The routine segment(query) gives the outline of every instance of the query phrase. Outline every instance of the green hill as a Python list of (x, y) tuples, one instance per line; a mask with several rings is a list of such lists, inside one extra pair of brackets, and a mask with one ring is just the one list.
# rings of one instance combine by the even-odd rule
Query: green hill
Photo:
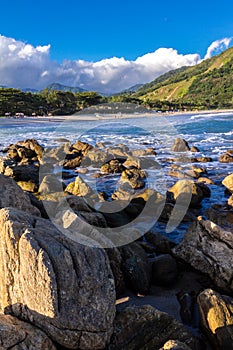
[(191, 67), (183, 67), (169, 72), (159, 77), (150, 83), (144, 85), (135, 93), (130, 96), (140, 99), (144, 104), (148, 104), (151, 108), (168, 109), (186, 109), (233, 108), (233, 48), (230, 48), (219, 55), (203, 61), (199, 64)]

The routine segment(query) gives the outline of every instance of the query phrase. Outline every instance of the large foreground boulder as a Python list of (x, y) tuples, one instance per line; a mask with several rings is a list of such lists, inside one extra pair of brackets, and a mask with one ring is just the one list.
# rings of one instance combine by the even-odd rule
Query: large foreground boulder
[(0, 315), (0, 349), (5, 350), (5, 349), (18, 350), (25, 350), (29, 349), (34, 350), (56, 350), (56, 348), (52, 342), (44, 332), (28, 323), (21, 321), (14, 317), (9, 315)]
[(52, 223), (47, 220), (26, 214), (13, 208), (0, 210), (0, 225), (1, 229), (0, 236), (0, 304), (3, 312), (13, 315), (38, 327), (49, 335), (54, 341), (63, 346), (72, 349), (101, 349), (105, 347), (112, 333), (112, 325), (115, 313), (115, 293), (113, 277), (105, 251), (98, 248), (92, 248), (76, 243), (62, 234)]
[(38, 209), (31, 204), (30, 198), (17, 184), (14, 180), (4, 175), (0, 174), (0, 208), (10, 207), (10, 206), (34, 215), (40, 216), (40, 213)]
[(205, 220), (204, 221), (200, 216), (189, 228), (182, 242), (178, 246), (173, 249), (173, 252), (177, 258), (180, 258), (198, 270), (209, 275), (212, 280), (214, 281), (217, 286), (229, 292), (233, 292), (233, 272), (232, 268), (233, 264), (233, 236), (232, 232), (226, 231), (211, 221)]
[(184, 343), (194, 350), (194, 349), (199, 350), (200, 348), (199, 343), (186, 328), (171, 316), (148, 305), (140, 306), (141, 307), (135, 306), (127, 307), (116, 316), (114, 331), (109, 348), (109, 350), (118, 350), (122, 349), (127, 350), (158, 350), (170, 339), (178, 340)]
[(233, 350), (233, 299), (227, 296), (222, 295), (210, 289), (208, 289), (199, 294), (198, 299), (198, 304), (200, 312), (201, 324), (204, 329), (209, 337), (216, 350), (222, 349), (227, 350)]

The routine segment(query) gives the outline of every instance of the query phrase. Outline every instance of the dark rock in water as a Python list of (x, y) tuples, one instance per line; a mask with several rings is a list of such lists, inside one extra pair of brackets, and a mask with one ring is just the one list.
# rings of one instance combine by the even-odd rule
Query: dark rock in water
[(222, 349), (225, 350), (233, 350), (233, 298), (228, 296), (222, 295), (208, 288), (198, 295), (198, 302), (200, 313), (201, 320), (201, 324), (206, 333), (216, 350)]
[(161, 255), (155, 258), (152, 265), (152, 280), (153, 284), (158, 285), (168, 286), (173, 284), (176, 280), (178, 275), (178, 271), (176, 261), (171, 255), (167, 254), (163, 255)]
[(197, 321), (195, 318), (197, 318), (195, 314), (195, 313), (197, 305), (196, 300), (196, 294), (194, 291), (190, 292), (185, 292), (182, 290), (177, 293), (177, 298), (179, 302), (180, 306), (180, 315), (182, 320), (184, 324), (191, 326), (198, 326), (199, 320), (199, 316)]
[(32, 205), (29, 197), (16, 183), (15, 181), (8, 177), (0, 174), (0, 208), (11, 207), (13, 207), (31, 214), (40, 216), (40, 212), (39, 211), (36, 207)]
[(28, 323), (21, 321), (14, 317), (9, 315), (0, 315), (1, 349), (3, 350), (7, 349), (18, 350), (24, 349), (47, 350), (56, 350), (56, 347), (44, 332)]
[(211, 162), (214, 160), (210, 157), (199, 157), (195, 159), (194, 158), (193, 162), (197, 162), (204, 163)]
[(184, 343), (177, 340), (170, 340), (166, 342), (163, 347), (158, 350), (191, 350), (191, 348), (189, 346)]
[(48, 220), (29, 215), (15, 209), (10, 208), (0, 210), (0, 224), (1, 228), (0, 251), (1, 263), (0, 268), (1, 284), (0, 303), (2, 311), (17, 317), (38, 327), (48, 335), (57, 343), (69, 349), (75, 349), (79, 348), (84, 350), (105, 348), (112, 333), (112, 326), (115, 314), (115, 292), (113, 275), (109, 265), (108, 257), (103, 249), (89, 247), (75, 242), (64, 235)]
[(117, 350), (121, 349), (128, 350), (159, 350), (169, 339), (177, 340), (183, 342), (193, 350), (201, 350), (200, 344), (185, 327), (171, 316), (148, 305), (143, 306), (134, 306), (128, 307), (118, 313), (115, 320), (114, 330), (109, 347), (109, 350)]
[(128, 245), (119, 248), (122, 258), (122, 268), (124, 275), (125, 281), (128, 287), (134, 291), (135, 293), (139, 293), (143, 294), (147, 292), (149, 288), (151, 280), (151, 267), (146, 254), (143, 248), (135, 242)]
[(181, 138), (177, 138), (174, 143), (171, 149), (171, 151), (176, 152), (185, 152), (190, 151), (190, 148), (186, 140), (185, 140)]
[(192, 146), (190, 150), (192, 152), (200, 152), (200, 151), (197, 147), (193, 146)]
[(156, 253), (161, 254), (170, 254), (172, 250), (176, 245), (176, 243), (171, 240), (167, 237), (160, 233), (156, 232), (147, 232), (145, 235), (146, 240), (154, 245), (156, 250)]
[(223, 163), (229, 163), (233, 162), (233, 150), (229, 150), (227, 151), (219, 157), (219, 161)]
[(37, 185), (39, 184), (39, 168), (37, 165), (33, 164), (18, 164), (20, 165), (11, 162), (7, 160), (5, 162), (3, 159), (0, 165), (0, 173), (4, 174), (5, 175), (14, 179), (15, 181), (32, 182)]
[(182, 242), (178, 246), (173, 249), (173, 253), (176, 257), (181, 259), (188, 263), (197, 270), (209, 275), (209, 276), (218, 287), (228, 292), (233, 292), (233, 273), (232, 269), (233, 263), (233, 237), (232, 232), (226, 231), (219, 226), (210, 221), (206, 221), (199, 217), (189, 228)]

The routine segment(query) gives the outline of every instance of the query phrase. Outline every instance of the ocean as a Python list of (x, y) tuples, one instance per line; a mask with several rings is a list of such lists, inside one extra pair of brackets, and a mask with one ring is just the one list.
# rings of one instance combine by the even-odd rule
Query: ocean
[[(205, 209), (216, 203), (225, 203), (228, 197), (224, 192), (224, 186), (220, 184), (224, 177), (233, 172), (233, 163), (220, 163), (217, 158), (227, 150), (233, 149), (233, 113), (218, 113), (190, 114), (161, 116), (154, 114), (144, 116), (126, 117), (106, 119), (93, 118), (80, 121), (78, 116), (62, 120), (51, 118), (38, 119), (34, 118), (14, 119), (0, 118), (0, 150), (12, 143), (29, 138), (35, 138), (44, 146), (48, 147), (57, 146), (64, 139), (74, 142), (79, 139), (95, 146), (99, 141), (111, 148), (123, 143), (131, 149), (142, 149), (148, 147), (155, 148), (157, 155), (153, 158), (159, 165), (159, 169), (146, 169), (150, 186), (163, 194), (178, 180), (168, 175), (172, 165), (168, 159), (181, 156), (170, 151), (171, 146), (177, 137), (183, 137), (191, 146), (195, 146), (201, 151), (197, 153), (186, 152), (186, 157), (211, 157), (213, 161), (205, 163), (191, 163), (186, 165), (195, 165), (206, 168), (208, 177), (214, 181), (214, 185), (210, 185), (211, 197), (203, 200), (200, 213), (204, 215)], [(167, 233), (163, 223), (157, 223), (153, 229), (158, 230), (178, 242), (181, 240), (187, 228), (187, 223), (179, 225), (174, 231)], [(95, 187), (97, 181), (100, 188), (104, 184), (87, 174), (85, 180)], [(115, 183), (118, 177), (114, 176), (108, 181), (109, 191)], [(90, 166), (92, 171), (98, 171)]]

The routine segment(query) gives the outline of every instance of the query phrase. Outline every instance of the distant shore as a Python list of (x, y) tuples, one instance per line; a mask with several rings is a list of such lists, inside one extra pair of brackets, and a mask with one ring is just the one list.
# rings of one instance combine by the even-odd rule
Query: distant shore
[(23, 122), (28, 120), (38, 122), (38, 121), (43, 122), (59, 122), (69, 120), (91, 121), (106, 120), (129, 119), (136, 118), (140, 118), (147, 117), (152, 118), (164, 116), (164, 117), (180, 115), (189, 115), (210, 114), (233, 113), (233, 109), (218, 109), (214, 110), (210, 110), (188, 111), (164, 112), (150, 112), (150, 111), (143, 113), (124, 113), (94, 114), (79, 114), (71, 115), (37, 116), (39, 117), (26, 116), (22, 118), (8, 118), (2, 117), (0, 120), (5, 120), (14, 122), (17, 121)]

